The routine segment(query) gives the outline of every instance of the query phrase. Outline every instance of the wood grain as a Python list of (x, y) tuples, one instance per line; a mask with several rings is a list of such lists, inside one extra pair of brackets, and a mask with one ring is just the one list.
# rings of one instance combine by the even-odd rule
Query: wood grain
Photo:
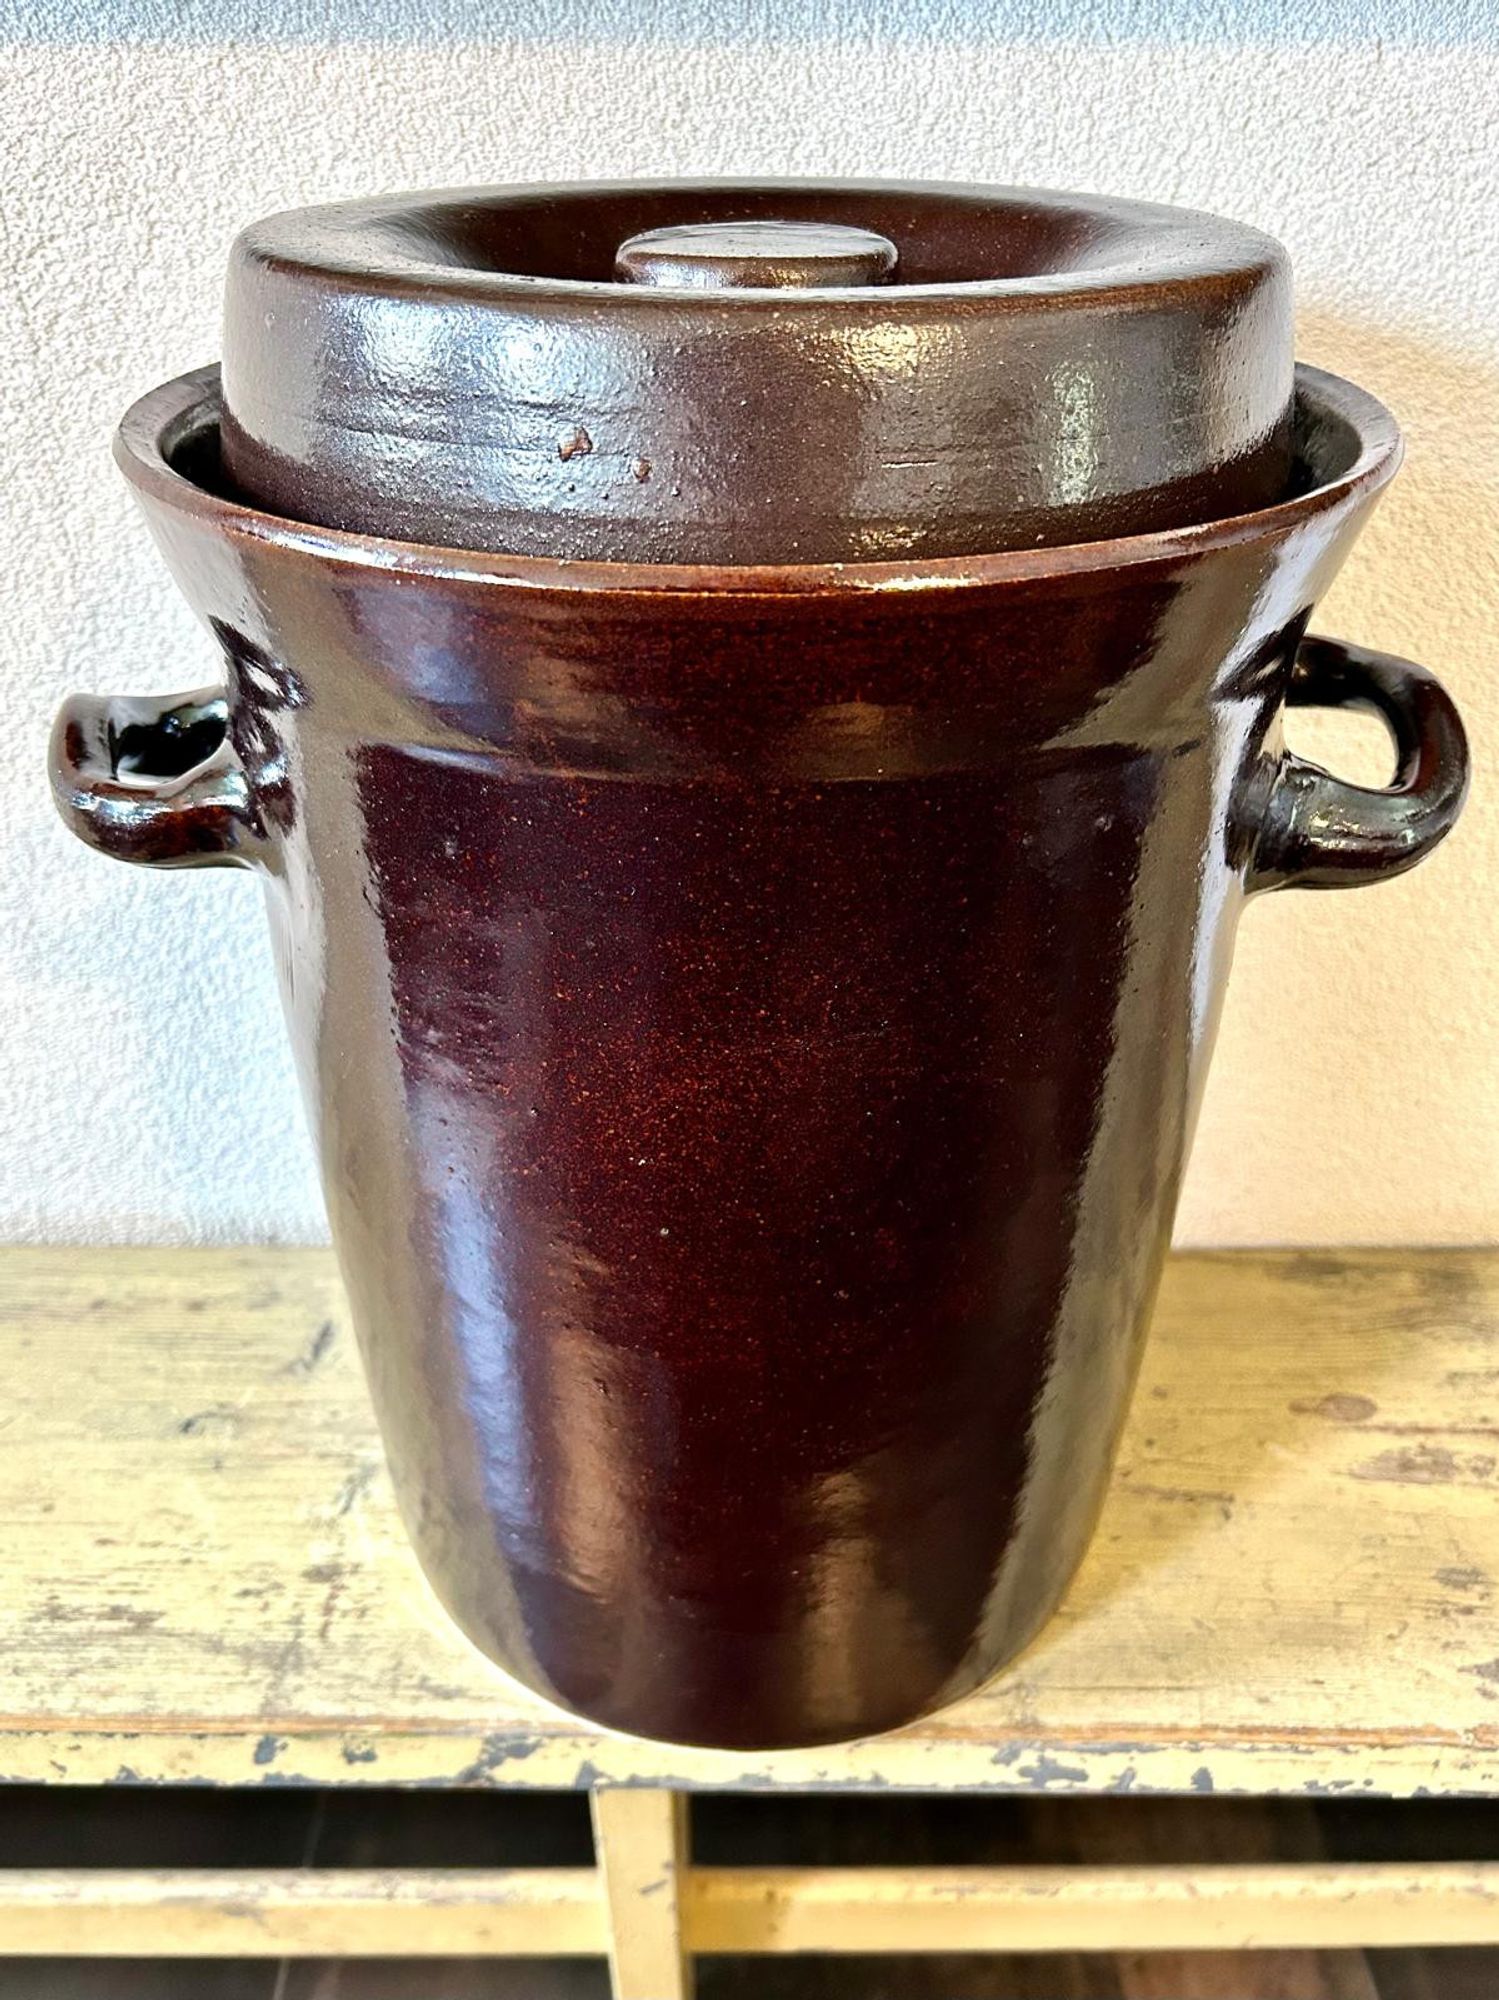
[(524, 1694), (463, 1641), (428, 1595), (397, 1521), (332, 1259), (321, 1251), (44, 1250), (0, 1252), (0, 1336), (7, 1381), (0, 1460), (0, 1779), (572, 1786), (613, 1779), (673, 1786), (864, 1786), (985, 1791), (1499, 1792), (1499, 1257), (1491, 1253), (1242, 1254), (1178, 1257), (1170, 1267), (1117, 1473), (1092, 1551), (1061, 1613), (1017, 1664), (963, 1704), (900, 1734), (832, 1750), (750, 1756), (671, 1749), (601, 1734)]
[[(688, 2000), (693, 1985), (687, 1953), (763, 1954), (1224, 1952), (1499, 1943), (1499, 1863), (1220, 1864), (1143, 1867), (842, 1867), (662, 1869), (657, 1829), (641, 1830), (638, 1800), (661, 1794), (606, 1791), (599, 1796), (623, 1803), (612, 1861), (606, 1848), (600, 1872), (584, 1869), (233, 1870), (0, 1870), (0, 1952), (6, 1955), (312, 1957), (460, 1957), (599, 1955), (608, 1947), (617, 2000)], [(664, 1881), (669, 1887), (664, 1916), (652, 1898)]]
[(1329, 1864), (1121, 1867), (704, 1869), (691, 1876), (684, 1915), (687, 1943), (695, 1953), (806, 1953), (1241, 1951), (1418, 1944), (1499, 1943), (1499, 1863)]
[(683, 1944), (682, 1902), (690, 1870), (687, 1796), (648, 1787), (627, 1788), (600, 1786), (590, 1794), (597, 1862), (609, 1913), (609, 1957), (613, 2000), (691, 2000), (694, 1988), (693, 1966)]
[(559, 1869), (296, 1870), (254, 1871), (0, 1870), (0, 1954), (106, 1957), (531, 1956), (602, 1953), (606, 1942), (605, 1913), (595, 1870)]

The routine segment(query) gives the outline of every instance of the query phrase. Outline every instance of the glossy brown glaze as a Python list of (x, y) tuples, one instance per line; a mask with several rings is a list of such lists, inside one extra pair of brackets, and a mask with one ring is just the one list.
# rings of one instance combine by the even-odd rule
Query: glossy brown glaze
[(403, 539), (530, 555), (657, 562), (755, 563), (927, 558), (1127, 534), (1249, 510), (1281, 497), (1290, 467), (1292, 292), (1285, 252), (1257, 230), (1185, 209), (1045, 191), (914, 184), (774, 181), (475, 188), (354, 202), (272, 216), (244, 231), (232, 252), (225, 312), (224, 463), (243, 495), (291, 517)]
[[(73, 828), (106, 851), (149, 862), (240, 861), (263, 869), (288, 1014), (320, 1150), (330, 1213), (405, 1518), (435, 1590), (476, 1643), (525, 1682), (606, 1725), (699, 1744), (786, 1746), (886, 1729), (962, 1693), (1025, 1645), (1073, 1573), (1099, 1504), (1156, 1283), (1245, 891), (1396, 874), (1440, 840), (1461, 807), (1467, 759), (1451, 703), (1422, 671), (1304, 635), (1307, 618), (1399, 456), (1388, 415), (1348, 384), (1302, 374), (1303, 494), (1257, 515), (1126, 542), (907, 567), (700, 572), (527, 562), (337, 536), (218, 499), (211, 372), (159, 390), (126, 419), (118, 452), (176, 577), (224, 652), (222, 701), (163, 702), (155, 775), (147, 705), (74, 704), (58, 723), (53, 782)], [(1377, 703), (1401, 738), (1401, 774), (1384, 793), (1341, 784), (1284, 752), (1278, 720), (1286, 697)]]
[(819, 289), (889, 283), (895, 275), (899, 255), (893, 243), (878, 232), (842, 223), (780, 220), (772, 216), (740, 222), (718, 221), (649, 229), (627, 239), (616, 252), (614, 276), (626, 282), (695, 290), (717, 290), (729, 287), (757, 289)]

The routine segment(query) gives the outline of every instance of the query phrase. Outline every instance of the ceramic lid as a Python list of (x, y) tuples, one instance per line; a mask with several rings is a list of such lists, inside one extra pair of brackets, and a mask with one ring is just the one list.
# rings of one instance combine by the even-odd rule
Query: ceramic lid
[(285, 212), (247, 228), (230, 255), (223, 372), (225, 472), (239, 493), (281, 513), (338, 528), (495, 552), (645, 562), (776, 563), (928, 558), (1135, 533), (1245, 511), (1282, 497), (1291, 471), (1292, 303), (1285, 252), (1257, 230), (1187, 209), (997, 186), (782, 181), (638, 183), (444, 191)]

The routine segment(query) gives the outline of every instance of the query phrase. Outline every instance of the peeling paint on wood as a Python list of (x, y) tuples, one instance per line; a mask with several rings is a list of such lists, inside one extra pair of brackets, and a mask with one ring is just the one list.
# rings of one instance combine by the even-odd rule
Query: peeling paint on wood
[(1446, 1446), (1423, 1442), (1412, 1447), (1389, 1449), (1352, 1468), (1352, 1477), (1361, 1480), (1426, 1485), (1489, 1484), (1499, 1462), (1493, 1454), (1460, 1453)]
[(309, 1375), (323, 1360), (331, 1349), (337, 1333), (337, 1322), (329, 1317), (319, 1324), (305, 1349), (287, 1364), (287, 1372), (293, 1375)]
[(1488, 1591), (1492, 1587), (1490, 1578), (1483, 1570), (1470, 1566), (1449, 1566), (1435, 1571), (1435, 1580), (1446, 1588), (1457, 1591), (1470, 1592)]
[(1317, 1415), (1339, 1423), (1365, 1423), (1377, 1414), (1378, 1406), (1372, 1397), (1344, 1392), (1331, 1392), (1313, 1400), (1302, 1399), (1292, 1402), (1290, 1407), (1295, 1413)]

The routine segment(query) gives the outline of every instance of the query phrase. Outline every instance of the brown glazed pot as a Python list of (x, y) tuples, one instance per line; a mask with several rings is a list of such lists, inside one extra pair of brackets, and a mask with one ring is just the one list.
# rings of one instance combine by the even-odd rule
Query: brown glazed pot
[[(1422, 669), (1305, 633), (1309, 616), (1399, 458), (1393, 420), (1355, 387), (1300, 371), (1301, 492), (1260, 512), (1126, 540), (905, 565), (714, 570), (557, 563), (379, 541), (274, 517), (219, 496), (212, 370), (155, 391), (125, 419), (117, 452), (173, 573), (223, 651), (224, 685), (172, 700), (72, 700), (54, 735), (55, 791), (72, 828), (104, 852), (160, 866), (238, 863), (261, 871), (340, 1256), (403, 1512), (435, 1590), (475, 1643), (529, 1686), (608, 1726), (709, 1746), (792, 1746), (887, 1729), (966, 1691), (1027, 1643), (1073, 1573), (1099, 1504), (1159, 1273), (1240, 909), (1248, 892), (1378, 881), (1416, 863), (1454, 823), (1467, 782), (1464, 735), (1448, 698)], [(1391, 726), (1400, 769), (1385, 791), (1341, 783), (1283, 749), (1285, 702), (1372, 706)]]

